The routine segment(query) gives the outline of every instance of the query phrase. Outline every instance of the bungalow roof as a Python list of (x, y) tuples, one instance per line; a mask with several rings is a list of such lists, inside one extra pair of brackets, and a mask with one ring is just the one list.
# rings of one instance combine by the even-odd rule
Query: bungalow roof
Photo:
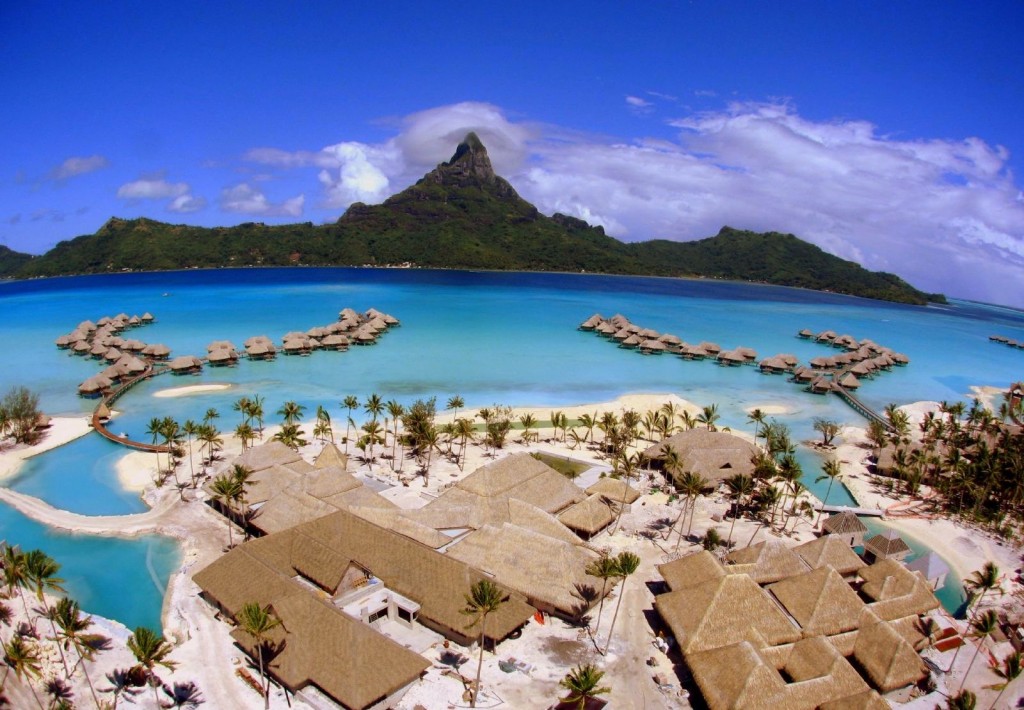
[(744, 573), (750, 575), (753, 580), (759, 584), (767, 584), (807, 572), (810, 566), (791, 548), (780, 541), (763, 541), (752, 546), (730, 552), (725, 560), (732, 564), (725, 569), (730, 573)]
[(925, 667), (918, 655), (902, 636), (887, 623), (879, 622), (860, 629), (855, 642), (853, 656), (874, 686), (883, 693), (903, 687), (918, 680), (925, 675)]
[(696, 553), (688, 555), (658, 566), (658, 570), (672, 591), (678, 591), (713, 580), (721, 579), (726, 573), (720, 562), (708, 550), (702, 550)]
[(844, 576), (852, 574), (864, 566), (863, 561), (843, 540), (836, 536), (829, 534), (817, 538), (793, 548), (794, 552), (801, 557), (806, 564), (813, 569), (828, 567), (836, 570), (839, 574)]
[(844, 579), (834, 569), (823, 567), (812, 571), (785, 579), (769, 586), (768, 590), (772, 593), (800, 625), (805, 637), (837, 634), (858, 628), (861, 612), (865, 605)]

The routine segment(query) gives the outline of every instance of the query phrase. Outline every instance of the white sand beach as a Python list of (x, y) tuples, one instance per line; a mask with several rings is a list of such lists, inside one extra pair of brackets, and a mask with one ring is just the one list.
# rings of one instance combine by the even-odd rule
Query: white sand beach
[(153, 393), (152, 396), (158, 398), (174, 398), (192, 396), (202, 394), (222, 391), (231, 389), (233, 385), (225, 383), (208, 383), (210, 384), (193, 385), (163, 389)]
[(37, 443), (30, 446), (22, 445), (6, 445), (0, 448), (0, 481), (13, 476), (27, 459), (70, 442), (92, 431), (90, 416), (80, 416), (78, 417), (55, 417), (51, 419), (50, 426), (43, 434), (41, 439)]

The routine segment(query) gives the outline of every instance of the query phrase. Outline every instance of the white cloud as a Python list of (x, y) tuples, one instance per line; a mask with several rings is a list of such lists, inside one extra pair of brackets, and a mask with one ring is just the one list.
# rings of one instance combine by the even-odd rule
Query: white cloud
[(183, 182), (175, 183), (169, 183), (162, 177), (144, 177), (120, 186), (117, 192), (117, 197), (129, 200), (156, 199), (176, 198), (189, 192), (189, 185)]
[(221, 206), (225, 211), (252, 215), (298, 217), (302, 215), (305, 199), (304, 195), (299, 195), (276, 204), (269, 201), (264, 193), (245, 183), (240, 184), (224, 189), (221, 195)]
[[(1024, 306), (1024, 202), (1008, 168), (1006, 150), (975, 137), (958, 140), (902, 140), (880, 134), (872, 123), (862, 120), (811, 121), (786, 102), (732, 104), (720, 110), (683, 116), (667, 124), (675, 132), (668, 138), (614, 141), (557, 127), (510, 120), (498, 106), (467, 102), (418, 112), (403, 118), (396, 136), (378, 145), (343, 141), (319, 150), (293, 153), (262, 148), (246, 157), (274, 167), (316, 168), (325, 206), (339, 209), (356, 200), (376, 202), (405, 187), (451, 155), (468, 130), (476, 131), (487, 148), (497, 171), (546, 214), (559, 210), (604, 226), (611, 235), (632, 240), (658, 238), (689, 240), (713, 235), (724, 225), (757, 230), (790, 232), (844, 258), (854, 259), (871, 269), (896, 272), (920, 288), (965, 297)], [(271, 209), (261, 193), (248, 189), (237, 201), (258, 215)], [(627, 104), (641, 109), (648, 99), (627, 96)]]
[(641, 109), (646, 109), (652, 107), (653, 103), (636, 96), (628, 95), (625, 98), (626, 103), (631, 107)]
[(196, 197), (190, 194), (184, 194), (176, 197), (167, 205), (167, 211), (178, 213), (190, 213), (202, 210), (207, 203), (204, 197)]
[(107, 158), (101, 155), (93, 155), (91, 156), (80, 157), (74, 156), (68, 158), (50, 172), (50, 177), (55, 180), (60, 181), (99, 170), (109, 166), (109, 162)]

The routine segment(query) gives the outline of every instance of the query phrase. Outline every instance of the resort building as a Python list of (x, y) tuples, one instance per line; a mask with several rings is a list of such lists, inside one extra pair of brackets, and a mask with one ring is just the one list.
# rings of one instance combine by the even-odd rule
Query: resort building
[(713, 489), (726, 479), (738, 474), (751, 475), (754, 467), (752, 461), (758, 451), (757, 446), (741, 438), (726, 432), (711, 431), (706, 429), (693, 429), (674, 434), (661, 442), (648, 448), (644, 454), (657, 469), (663, 467), (665, 451), (670, 448), (678, 453), (681, 461), (677, 472), (690, 472), (699, 474), (709, 481), (709, 486)]
[(851, 547), (861, 547), (864, 543), (864, 536), (867, 532), (867, 528), (853, 512), (846, 511), (836, 514), (832, 514), (822, 523), (822, 529), (825, 534), (835, 536), (847, 543)]
[(865, 559), (870, 562), (891, 559), (899, 561), (903, 560), (911, 553), (911, 549), (895, 530), (889, 529), (868, 539), (864, 544), (864, 551)]
[[(939, 606), (926, 579), (890, 559), (860, 568), (847, 579), (853, 552), (838, 538), (824, 537), (785, 552), (780, 546), (763, 544), (729, 555), (737, 564), (723, 565), (706, 550), (658, 567), (670, 591), (656, 597), (655, 608), (675, 635), (687, 666), (709, 709), (777, 706), (789, 708), (888, 708), (881, 696), (918, 682), (927, 672), (914, 648), (923, 637), (917, 629), (920, 616)], [(829, 565), (831, 558), (839, 562), (839, 568)]]

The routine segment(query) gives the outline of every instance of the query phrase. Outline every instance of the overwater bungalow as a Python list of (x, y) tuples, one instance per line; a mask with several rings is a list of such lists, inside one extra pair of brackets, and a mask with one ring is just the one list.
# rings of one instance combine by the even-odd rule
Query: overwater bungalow
[(717, 354), (716, 360), (719, 364), (729, 366), (736, 366), (741, 365), (745, 362), (745, 358), (741, 354), (734, 350), (724, 350)]
[(92, 348), (91, 344), (88, 341), (82, 340), (75, 343), (72, 347), (73, 352), (77, 355), (85, 356), (89, 353)]
[(821, 526), (824, 534), (833, 536), (848, 544), (851, 548), (863, 546), (864, 542), (864, 536), (867, 532), (867, 527), (853, 512), (845, 511), (837, 514), (830, 514)]
[(663, 334), (657, 339), (669, 346), (674, 346), (678, 347), (682, 344), (682, 340), (677, 336), (673, 334)]
[(100, 342), (95, 342), (91, 347), (89, 353), (93, 358), (98, 359), (102, 359), (107, 351), (108, 349), (105, 345)]
[(149, 324), (155, 321), (155, 317), (149, 312), (145, 312), (140, 319), (144, 324)]
[[(612, 339), (619, 341), (623, 341), (635, 335), (626, 328), (621, 328), (612, 335)], [(638, 338), (640, 338), (639, 334), (636, 334)]]
[(860, 382), (854, 374), (847, 372), (839, 381), (839, 385), (846, 389), (855, 390), (860, 387)]
[(807, 367), (799, 367), (794, 369), (792, 379), (797, 382), (808, 383), (819, 377), (818, 373)]
[(652, 339), (641, 341), (639, 348), (640, 352), (644, 354), (659, 354), (664, 353), (667, 349), (666, 344), (658, 340)]
[(797, 334), (799, 338), (805, 339), (809, 339), (814, 337), (814, 333), (810, 330), (805, 328), (801, 330)]
[(711, 342), (707, 341), (703, 341), (698, 344), (698, 347), (705, 351), (709, 355), (713, 356), (718, 354), (722, 349), (718, 344)]
[(830, 342), (834, 340), (837, 336), (837, 332), (830, 330), (822, 331), (822, 332), (815, 336), (815, 340), (819, 342)]
[(376, 340), (375, 334), (366, 330), (360, 329), (353, 334), (352, 340), (358, 345), (362, 345), (362, 346), (375, 344)]
[(321, 342), (321, 346), (326, 349), (341, 351), (347, 350), (351, 341), (345, 336), (337, 333), (330, 333)]
[(757, 360), (757, 353), (755, 349), (743, 346), (735, 348), (733, 352), (740, 356), (745, 361), (751, 363)]
[(85, 397), (100, 397), (111, 389), (113, 383), (111, 379), (101, 375), (96, 375), (87, 379), (80, 384), (78, 388), (79, 395)]
[(122, 354), (119, 350), (113, 347), (108, 347), (104, 353), (103, 358), (109, 362), (113, 363), (121, 358)]
[(286, 355), (309, 355), (313, 348), (309, 339), (301, 339), (294, 337), (284, 339), (282, 347), (283, 351)]
[(208, 353), (207, 360), (211, 366), (231, 366), (236, 365), (239, 357), (237, 352), (232, 348), (219, 348)]
[(870, 562), (885, 560), (893, 560), (900, 561), (913, 552), (895, 530), (888, 529), (883, 532), (870, 538), (864, 542), (864, 555), (866, 560)]
[(132, 315), (128, 320), (128, 327), (136, 327), (141, 326), (142, 322), (138, 315)]
[(831, 379), (823, 376), (819, 376), (811, 382), (807, 389), (809, 391), (815, 394), (827, 394), (833, 390), (833, 383)]
[(781, 374), (787, 372), (790, 368), (788, 364), (779, 356), (774, 356), (761, 361), (758, 366), (761, 371), (763, 372), (775, 374)]
[(680, 354), (683, 359), (692, 360), (702, 360), (708, 357), (710, 353), (700, 346), (686, 346), (681, 348), (680, 349)]
[(135, 375), (140, 374), (146, 371), (148, 367), (146, 363), (134, 355), (128, 354), (122, 354), (121, 358), (116, 361), (115, 366), (129, 374)]
[(170, 361), (169, 366), (173, 374), (177, 375), (194, 374), (198, 374), (202, 369), (202, 360), (195, 356), (191, 355), (179, 356)]
[(246, 353), (249, 358), (255, 360), (267, 360), (276, 358), (276, 349), (273, 344), (260, 340), (250, 345), (246, 345)]
[(613, 336), (619, 329), (610, 322), (605, 321), (596, 326), (595, 331), (599, 334), (605, 336)]
[(630, 334), (628, 338), (627, 338), (621, 342), (619, 347), (628, 348), (635, 348), (640, 346), (643, 341), (638, 335), (634, 334)]
[(156, 344), (147, 345), (142, 351), (142, 354), (147, 356), (155, 360), (165, 360), (170, 357), (171, 349), (163, 344)]

